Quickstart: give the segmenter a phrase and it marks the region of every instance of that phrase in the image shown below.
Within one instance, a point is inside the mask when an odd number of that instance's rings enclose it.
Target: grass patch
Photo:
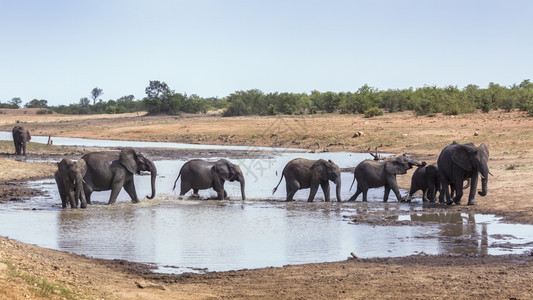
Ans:
[[[6,273],[10,278],[15,279],[20,279],[24,281],[28,286],[30,292],[43,298],[58,299],[90,299],[61,285],[57,283],[50,282],[45,278],[40,277],[17,272],[11,263],[4,261],[0,261],[9,267]]]

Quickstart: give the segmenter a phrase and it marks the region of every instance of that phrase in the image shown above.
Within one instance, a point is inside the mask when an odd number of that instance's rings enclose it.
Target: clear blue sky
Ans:
[[[95,87],[103,89],[103,100],[114,99],[131,94],[141,100],[150,80],[165,81],[174,91],[206,97],[224,97],[237,90],[259,89],[265,92],[355,91],[364,84],[381,89],[402,89],[412,87],[457,85],[460,89],[471,83],[487,88],[489,82],[509,85],[533,78],[533,1],[467,1],[395,0],[385,1],[335,1],[248,0],[236,1],[118,0],[114,1],[0,0],[0,101],[7,102],[14,97],[21,97],[24,103],[34,99],[46,99],[50,105],[77,103]]]

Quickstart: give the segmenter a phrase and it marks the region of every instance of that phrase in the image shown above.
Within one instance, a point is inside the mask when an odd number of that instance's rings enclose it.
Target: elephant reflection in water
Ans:
[[[91,207],[90,213],[74,213],[69,210],[62,210],[57,215],[57,243],[60,250],[93,256],[96,252],[100,256],[133,260],[141,255],[144,260],[154,254],[157,234],[156,233],[157,214],[153,212],[140,214],[137,207],[133,206],[112,207],[102,206]]]
[[[461,255],[474,253],[483,255],[488,254],[488,236],[486,224],[476,224],[474,213],[469,212],[465,218],[462,213],[456,212],[443,212],[441,213],[417,214],[411,214],[411,221],[418,222],[428,222],[440,224],[439,229],[438,238],[442,241],[441,245],[445,248],[444,253],[449,254],[459,254]],[[478,225],[481,226],[481,232],[478,232]]]

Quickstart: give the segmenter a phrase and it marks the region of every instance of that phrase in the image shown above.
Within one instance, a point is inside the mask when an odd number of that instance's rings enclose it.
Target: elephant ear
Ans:
[[[58,170],[60,173],[61,174],[66,174],[68,172],[68,168],[69,160],[67,159],[62,159],[58,164]]]
[[[139,173],[136,161],[136,153],[134,149],[129,147],[127,148],[123,148],[120,153],[119,156],[119,160],[122,165],[130,172],[134,174]]]
[[[221,159],[216,162],[214,166],[215,167],[214,171],[216,172],[217,176],[227,181],[231,181],[235,174],[235,170],[230,162],[224,159]]]
[[[488,161],[489,157],[489,150],[487,146],[485,145],[487,144],[482,143],[479,147],[480,151],[481,150],[484,161]]]
[[[474,148],[470,146],[460,145],[457,146],[451,150],[451,157],[452,161],[463,169],[468,172],[470,172],[473,170],[472,157],[476,155],[477,149]]]
[[[85,161],[81,159],[77,161],[77,165],[79,169],[82,176],[83,177],[84,177],[87,171],[87,166]]]
[[[312,168],[312,173],[322,180],[328,180],[328,162],[322,159],[319,159],[312,165],[311,170]]]
[[[220,167],[216,164],[211,167],[211,175],[213,179],[213,189],[218,190],[219,190],[222,185],[222,179],[220,173]]]
[[[27,141],[30,141],[31,140],[31,136],[29,131],[26,131],[27,139]]]
[[[396,175],[399,174],[404,174],[408,171],[407,170],[404,166],[399,160],[395,158],[396,159],[390,159],[385,161],[385,170],[390,174]]]

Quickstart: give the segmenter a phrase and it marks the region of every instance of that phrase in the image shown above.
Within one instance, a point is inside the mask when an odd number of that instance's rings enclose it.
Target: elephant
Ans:
[[[181,177],[181,185],[180,196],[185,195],[189,190],[193,189],[193,194],[198,194],[199,189],[200,190],[212,188],[217,192],[217,199],[222,200],[227,198],[227,193],[224,187],[225,181],[236,181],[240,182],[241,194],[242,200],[246,200],[245,191],[245,180],[242,172],[239,166],[232,163],[225,159],[221,159],[217,161],[212,162],[199,159],[194,159],[185,163],[180,170],[179,174],[174,183],[173,190],[175,190],[178,179]]]
[[[62,208],[66,208],[69,202],[72,209],[77,208],[81,200],[81,208],[86,208],[87,206],[86,198],[84,193],[83,184],[83,178],[87,170],[86,164],[84,160],[80,160],[76,162],[64,157],[58,164],[58,171],[55,172],[55,179],[61,199],[62,204]]]
[[[354,169],[354,179],[350,188],[351,189],[356,179],[357,179],[357,192],[347,201],[355,201],[360,194],[363,193],[363,202],[367,202],[367,193],[369,188],[377,188],[383,186],[385,187],[383,202],[387,202],[391,188],[395,194],[398,201],[405,199],[401,197],[396,179],[396,174],[405,174],[413,165],[420,166],[424,165],[410,158],[405,154],[387,157],[386,157],[383,161],[375,160],[364,160]]]
[[[336,197],[338,202],[342,202],[341,195],[341,170],[333,161],[321,159],[317,160],[310,160],[302,158],[296,158],[287,163],[283,170],[281,178],[277,185],[273,190],[273,194],[275,193],[283,178],[285,176],[286,184],[286,201],[293,201],[293,197],[299,189],[311,188],[307,202],[312,202],[314,199],[320,183],[326,203],[330,201],[330,192],[329,181],[336,183]]]
[[[12,132],[15,149],[15,154],[17,155],[21,155],[21,151],[24,156],[26,156],[26,143],[30,141],[31,140],[31,136],[29,131],[24,128],[23,126],[18,125],[13,127]]]
[[[477,148],[473,143],[461,144],[454,142],[442,149],[437,161],[441,183],[441,189],[439,199],[442,203],[446,197],[446,204],[450,205],[454,203],[460,204],[463,193],[463,181],[470,178],[470,191],[468,201],[468,205],[476,205],[475,196],[475,192],[477,187],[478,177],[480,173],[482,180],[482,191],[477,193],[481,196],[485,196],[487,192],[488,175],[491,174],[487,164],[489,157],[489,151],[487,146],[483,143]],[[452,193],[455,186],[456,195],[452,198],[449,187],[452,186]]]
[[[85,154],[80,160],[84,160],[87,166],[87,171],[84,177],[84,189],[87,202],[91,203],[91,195],[93,191],[100,191],[111,190],[111,193],[108,204],[114,204],[121,189],[123,187],[129,195],[133,203],[139,203],[139,201],[134,183],[134,174],[140,174],[140,171],[147,171],[151,172],[151,196],[145,196],[149,199],[154,199],[156,192],[155,183],[157,175],[157,170],[153,162],[132,148],[126,147],[121,150],[119,154],[115,152],[94,152]]]
[[[429,202],[434,203],[436,199],[436,193],[440,188],[440,177],[438,169],[436,162],[435,164],[421,166],[417,168],[413,174],[411,180],[411,184],[408,199],[411,199],[413,194],[419,190],[422,190],[423,194],[422,198],[423,202]],[[421,163],[424,164],[424,162]]]

